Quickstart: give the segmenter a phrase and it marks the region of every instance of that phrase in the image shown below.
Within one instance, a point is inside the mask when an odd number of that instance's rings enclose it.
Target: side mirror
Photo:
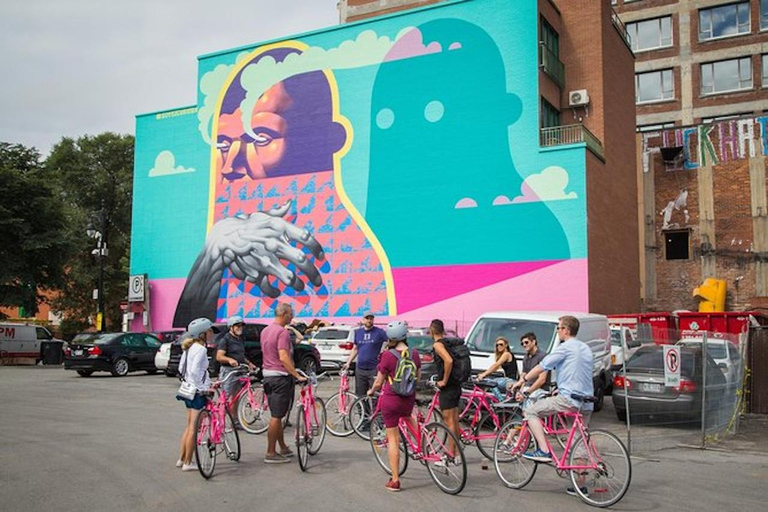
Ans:
[[[719,363],[718,366],[721,370],[727,370],[728,367],[726,363]]]

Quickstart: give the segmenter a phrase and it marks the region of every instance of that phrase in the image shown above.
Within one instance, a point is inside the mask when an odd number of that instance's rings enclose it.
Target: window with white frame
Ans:
[[[652,124],[644,125],[639,125],[636,127],[636,131],[641,133],[655,131],[663,130],[667,129],[674,128],[675,124],[674,122],[667,122],[665,123]]]
[[[737,119],[743,117],[752,115],[751,111],[744,113],[739,113],[719,116],[711,117],[706,117],[702,118],[701,123],[704,124],[709,124],[716,123],[722,121]]]
[[[749,33],[750,31],[750,7],[749,2],[740,2],[738,3],[728,4],[699,10],[699,40],[703,41]]]
[[[761,0],[760,5],[760,26],[761,30],[768,30],[768,0]]]
[[[752,64],[750,56],[741,58],[701,64],[701,94],[705,95],[737,91],[750,89],[753,87],[752,70]]]
[[[672,69],[666,69],[655,71],[636,74],[636,103],[638,104],[662,101],[667,100],[674,99],[674,78]]]
[[[641,51],[667,47],[672,46],[672,20],[671,16],[664,17],[625,24],[629,35],[633,52]]]
[[[768,54],[763,54],[762,57],[762,63],[761,67],[762,71],[762,86],[764,87],[768,87]]]

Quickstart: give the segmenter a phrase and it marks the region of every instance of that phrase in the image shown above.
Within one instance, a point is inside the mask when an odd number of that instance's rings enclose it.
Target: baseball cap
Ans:
[[[367,318],[370,317],[372,318],[376,316],[370,311],[366,311],[364,315],[363,314],[363,318]]]

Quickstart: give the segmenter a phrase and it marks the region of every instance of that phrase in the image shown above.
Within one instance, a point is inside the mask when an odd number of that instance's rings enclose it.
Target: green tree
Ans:
[[[55,191],[55,185],[48,180],[40,161],[40,155],[36,149],[0,141],[0,305],[8,307],[22,307],[27,316],[34,316],[43,297],[41,291],[60,288],[64,282],[64,268],[68,253],[64,208]]]
[[[92,296],[92,290],[97,288],[99,269],[99,256],[91,254],[97,243],[85,234],[89,223],[102,230],[101,214],[104,220],[103,234],[108,250],[105,262],[104,294],[105,302],[105,329],[118,330],[121,322],[120,302],[126,298],[128,283],[133,171],[134,137],[107,132],[94,136],[84,136],[76,139],[64,138],[55,145],[45,163],[45,171],[49,179],[56,184],[57,191],[64,204],[68,230],[67,239],[71,250],[62,291],[53,302],[54,309],[61,311],[70,322],[96,316],[97,303]]]

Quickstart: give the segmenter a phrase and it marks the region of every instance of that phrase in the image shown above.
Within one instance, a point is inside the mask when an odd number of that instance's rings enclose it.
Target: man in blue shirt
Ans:
[[[522,455],[526,458],[540,462],[551,462],[551,454],[545,451],[547,444],[541,418],[562,412],[573,412],[581,409],[584,425],[588,425],[593,407],[592,403],[583,401],[583,398],[592,396],[594,391],[592,375],[593,363],[593,354],[588,345],[576,338],[580,325],[577,318],[570,316],[564,316],[559,319],[557,331],[561,344],[529,372],[521,377],[527,381],[534,379],[542,372],[556,370],[556,378],[558,390],[557,395],[539,400],[524,409],[524,416],[531,432],[537,441],[538,449]]]
[[[374,314],[368,311],[363,318],[363,327],[354,331],[354,346],[344,366],[345,370],[357,356],[355,372],[355,392],[358,397],[363,397],[372,386],[377,374],[377,367],[382,346],[387,340],[386,332],[382,329],[374,326]]]

